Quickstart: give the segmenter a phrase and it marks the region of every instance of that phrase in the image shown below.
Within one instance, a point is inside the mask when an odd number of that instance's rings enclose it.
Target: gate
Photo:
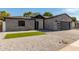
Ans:
[[[0,22],[0,32],[2,32],[2,22]]]

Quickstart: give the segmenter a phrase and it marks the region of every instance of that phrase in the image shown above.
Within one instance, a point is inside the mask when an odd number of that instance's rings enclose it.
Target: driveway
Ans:
[[[47,31],[45,35],[36,36],[26,37],[19,38],[9,39],[1,39],[0,42],[0,50],[3,51],[8,51],[6,50],[13,51],[54,51],[59,50],[65,47],[66,46],[67,46],[72,43],[78,40],[79,38],[79,30],[67,30],[65,31]],[[12,32],[7,32],[10,33]]]

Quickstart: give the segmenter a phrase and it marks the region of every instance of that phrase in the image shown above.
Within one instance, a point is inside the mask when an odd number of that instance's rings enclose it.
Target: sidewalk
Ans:
[[[6,34],[5,32],[0,32],[0,40],[4,39],[4,38]]]
[[[77,41],[61,49],[59,50],[62,51],[79,51],[79,40],[77,40]]]

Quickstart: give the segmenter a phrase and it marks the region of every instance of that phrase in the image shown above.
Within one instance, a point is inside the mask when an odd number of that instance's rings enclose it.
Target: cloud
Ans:
[[[63,9],[62,12],[65,13],[69,14],[70,16],[78,18],[76,19],[79,20],[79,8],[66,8],[68,9]]]
[[[68,9],[63,9],[63,12],[70,13],[74,13],[79,12],[79,8],[66,8]]]

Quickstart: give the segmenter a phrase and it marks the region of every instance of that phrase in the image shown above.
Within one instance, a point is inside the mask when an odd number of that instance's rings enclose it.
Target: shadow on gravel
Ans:
[[[36,31],[47,32],[56,32],[65,31],[69,31],[67,30],[38,30]]]

